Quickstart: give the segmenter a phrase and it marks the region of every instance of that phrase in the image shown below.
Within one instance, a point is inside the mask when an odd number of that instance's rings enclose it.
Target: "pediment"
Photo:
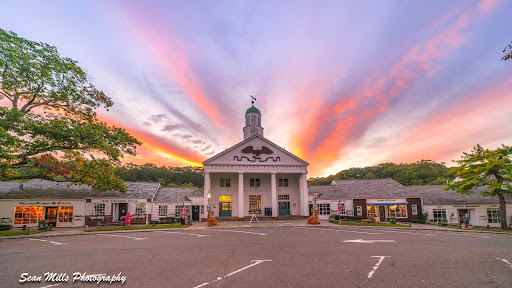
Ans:
[[[286,165],[307,166],[310,164],[267,139],[259,135],[255,135],[247,139],[208,159],[203,162],[204,165],[282,165]]]

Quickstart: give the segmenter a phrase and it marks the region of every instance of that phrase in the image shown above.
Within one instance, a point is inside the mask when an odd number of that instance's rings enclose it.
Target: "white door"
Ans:
[[[113,206],[113,218],[112,222],[116,222],[119,221],[119,204],[117,203],[116,202]]]

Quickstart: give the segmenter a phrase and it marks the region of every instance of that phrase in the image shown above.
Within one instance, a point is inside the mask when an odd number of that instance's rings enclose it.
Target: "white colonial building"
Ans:
[[[246,124],[243,130],[244,137],[243,141],[203,162],[205,175],[204,196],[205,212],[209,204],[215,217],[229,217],[244,219],[254,213],[277,218],[289,218],[293,216],[309,216],[307,182],[307,169],[308,163],[263,137],[263,129],[261,125],[261,112],[253,106],[246,111]]]

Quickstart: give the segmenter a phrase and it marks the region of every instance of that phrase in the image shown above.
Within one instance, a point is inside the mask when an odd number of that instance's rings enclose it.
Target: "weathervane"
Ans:
[[[250,95],[250,96],[252,99],[251,103],[252,103],[253,106],[254,104],[254,103],[256,100],[255,96],[254,98],[253,95]]]

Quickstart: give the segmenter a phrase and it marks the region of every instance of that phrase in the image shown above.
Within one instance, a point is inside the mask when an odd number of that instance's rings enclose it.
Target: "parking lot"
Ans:
[[[484,233],[402,229],[379,227],[336,226],[328,227],[305,226],[301,227],[270,227],[219,229],[134,231],[126,233],[108,233],[67,236],[9,239],[0,240],[0,271],[1,287],[19,287],[22,273],[34,276],[42,276],[46,273],[65,273],[70,277],[69,281],[48,282],[43,280],[23,283],[24,287],[89,287],[98,285],[94,282],[72,282],[73,273],[110,276],[120,274],[126,277],[124,285],[119,282],[101,282],[101,286],[149,287],[378,287],[512,287],[512,235]]]

